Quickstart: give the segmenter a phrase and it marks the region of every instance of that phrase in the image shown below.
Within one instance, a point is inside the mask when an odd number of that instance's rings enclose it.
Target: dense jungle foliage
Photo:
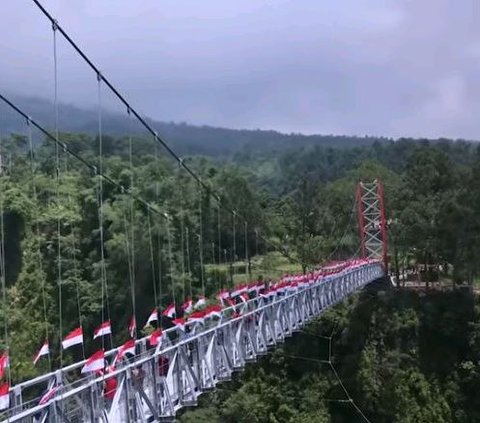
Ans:
[[[427,295],[405,290],[393,291],[367,291],[330,311],[257,363],[246,367],[246,371],[220,386],[217,390],[202,397],[198,408],[184,412],[179,419],[181,423],[228,422],[246,423],[255,422],[348,423],[365,421],[352,404],[351,399],[369,421],[379,423],[477,422],[480,418],[480,408],[478,396],[479,372],[479,307],[469,291],[431,292]],[[332,367],[328,364],[330,336]],[[339,381],[345,385],[346,393]],[[333,369],[338,373],[338,380]]]
[[[328,365],[316,360],[328,360],[328,340],[315,337],[329,335],[334,325],[332,361],[355,403],[373,422],[472,422],[480,420],[475,396],[480,368],[478,301],[473,292],[459,285],[476,287],[480,252],[480,151],[474,143],[448,141],[404,140],[335,138],[335,143],[309,142],[266,143],[256,149],[255,141],[239,144],[221,156],[193,149],[183,158],[227,205],[249,220],[248,226],[220,208],[211,192],[200,190],[196,182],[150,139],[137,133],[132,136],[112,133],[102,137],[103,161],[98,161],[99,139],[92,132],[62,132],[59,139],[80,158],[104,171],[115,184],[103,180],[103,235],[99,229],[100,176],[60,148],[56,162],[54,145],[33,129],[31,150],[27,125],[1,132],[0,206],[3,217],[7,293],[1,307],[1,320],[7,324],[13,381],[19,381],[47,370],[46,360],[33,367],[31,359],[48,332],[54,365],[58,367],[59,323],[59,280],[61,284],[62,336],[82,322],[86,335],[86,354],[101,346],[88,336],[107,314],[112,320],[114,344],[125,340],[132,307],[133,288],[138,321],[143,324],[155,303],[165,307],[174,293],[177,299],[200,294],[203,276],[207,294],[246,279],[279,277],[282,272],[302,271],[278,254],[279,247],[307,266],[351,256],[359,251],[355,190],[358,180],[383,180],[389,225],[391,267],[394,274],[408,267],[442,264],[440,278],[454,288],[451,292],[418,294],[400,290],[367,292],[328,314],[295,338],[241,376],[204,400],[204,407],[181,416],[182,421],[274,422],[361,421]],[[64,363],[81,358],[82,351],[66,351]],[[128,194],[141,198],[152,205],[150,211]],[[101,236],[104,240],[105,268],[101,260]],[[202,128],[189,127],[193,134],[202,132]],[[425,273],[427,282],[438,276]]]

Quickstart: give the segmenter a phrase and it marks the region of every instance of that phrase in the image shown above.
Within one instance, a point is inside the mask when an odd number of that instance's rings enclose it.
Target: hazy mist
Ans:
[[[479,3],[472,0],[457,1],[449,0],[348,0],[342,1],[296,0],[290,1],[160,0],[44,0],[43,3],[117,87],[145,114],[162,121],[177,121],[237,128],[269,128],[289,132],[428,137],[480,138],[480,85],[477,80],[480,68]],[[52,31],[49,23],[30,0],[1,0],[0,5],[0,91],[53,98]],[[97,94],[95,77],[59,36],[59,96],[61,101],[86,106],[95,104]],[[117,108],[111,97],[104,95],[104,102],[111,108]]]

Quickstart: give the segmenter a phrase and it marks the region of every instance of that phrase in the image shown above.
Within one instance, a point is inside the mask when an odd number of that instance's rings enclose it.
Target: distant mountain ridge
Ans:
[[[253,151],[257,154],[288,149],[295,147],[303,147],[311,145],[336,148],[347,148],[371,145],[376,142],[387,142],[393,140],[383,137],[360,137],[352,136],[285,134],[270,130],[244,130],[230,129],[207,126],[196,126],[184,123],[162,122],[144,118],[168,144],[177,149],[180,154],[201,154],[215,157],[224,156],[232,156],[241,152]],[[59,129],[64,132],[75,132],[91,134],[96,134],[98,130],[98,110],[77,107],[72,105],[59,104]],[[48,128],[52,128],[54,121],[53,105],[51,101],[39,98],[33,98],[14,96],[13,100],[35,120]],[[145,130],[138,124],[132,124],[126,115],[104,110],[102,117],[103,133],[115,136],[119,136],[131,133],[138,135],[146,134]],[[4,105],[0,105],[1,133],[21,132],[25,130],[25,123],[12,111]]]

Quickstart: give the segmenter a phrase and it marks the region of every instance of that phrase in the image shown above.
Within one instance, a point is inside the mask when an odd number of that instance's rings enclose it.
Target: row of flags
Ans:
[[[245,303],[250,299],[249,294],[255,294],[267,298],[290,291],[294,291],[299,288],[303,288],[319,278],[335,274],[348,268],[353,268],[369,263],[370,259],[357,259],[346,262],[340,262],[332,263],[317,270],[304,275],[285,275],[277,282],[266,288],[264,282],[254,282],[237,286],[232,291],[222,290],[216,294],[216,298],[223,308],[228,307],[233,307],[237,304],[234,299],[238,298],[241,302]],[[217,305],[213,305],[206,308],[207,302],[204,296],[200,296],[194,304],[193,299],[188,299],[180,306],[184,313],[189,315],[187,321],[196,322],[202,322],[207,318],[214,316],[221,317],[222,308]],[[83,344],[83,327],[78,327],[69,333],[62,342],[63,349],[67,349],[75,345]],[[184,319],[176,319],[176,308],[174,304],[169,304],[161,314],[170,318],[175,325],[183,329],[186,323]],[[94,330],[93,339],[112,334],[111,323],[109,319]],[[40,358],[50,353],[48,340],[45,341],[33,359],[34,366]],[[156,307],[150,314],[144,327],[150,326],[160,319]],[[137,327],[136,320],[133,315],[127,328],[131,338],[135,338]],[[2,370],[0,357],[0,377]]]
[[[161,314],[169,318],[176,327],[184,331],[186,322],[201,323],[210,318],[221,318],[223,309],[237,306],[236,298],[242,303],[246,304],[252,294],[266,298],[304,288],[322,278],[328,280],[329,276],[336,274],[346,269],[351,269],[373,262],[368,259],[358,259],[345,262],[334,263],[305,275],[285,275],[278,282],[271,284],[267,287],[264,282],[255,282],[236,286],[232,291],[222,290],[216,294],[217,304],[207,305],[206,297],[200,296],[195,303],[189,297],[180,307],[187,318],[176,318],[177,310],[174,304],[170,304]],[[131,338],[120,347],[112,362],[112,368],[128,354],[135,356],[135,342],[137,327],[135,316],[132,317],[128,325],[128,331]],[[81,370],[82,374],[102,371],[105,367],[105,351],[101,348],[88,358]],[[75,345],[84,344],[83,327],[78,327],[70,332],[62,341],[62,348],[67,349]],[[2,383],[0,387],[0,411],[9,407],[9,383]],[[112,334],[111,321],[107,320],[94,330],[93,339]],[[49,343],[46,339],[32,360],[35,366],[41,358],[50,354]],[[150,346],[159,346],[163,333],[161,328],[157,328],[150,334],[149,341]],[[4,378],[6,370],[9,366],[9,357],[5,351],[0,357],[0,379]],[[55,385],[41,397],[39,404],[48,402],[60,387]],[[160,320],[156,307],[150,314],[144,327],[151,326],[153,322]]]

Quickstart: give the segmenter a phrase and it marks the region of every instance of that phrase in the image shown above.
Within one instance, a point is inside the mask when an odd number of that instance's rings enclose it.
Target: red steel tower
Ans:
[[[388,249],[387,224],[384,203],[384,192],[383,185],[379,180],[375,180],[369,183],[359,182],[357,189],[358,220],[361,243],[361,253],[363,257],[368,257],[383,260],[384,265],[386,270],[388,270]]]

